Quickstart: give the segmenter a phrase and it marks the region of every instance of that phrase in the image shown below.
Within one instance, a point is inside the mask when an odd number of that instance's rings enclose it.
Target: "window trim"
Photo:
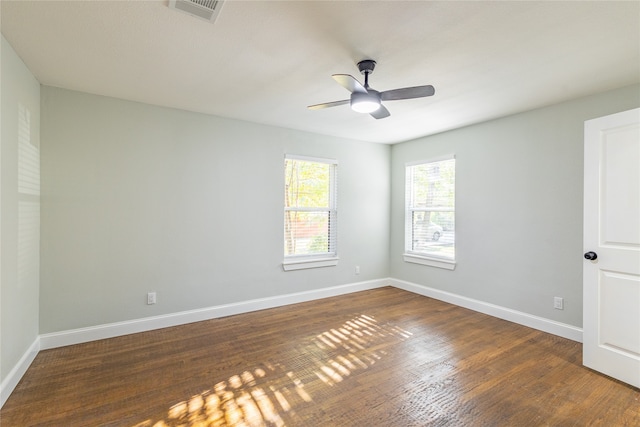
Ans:
[[[414,210],[410,208],[411,199],[413,191],[409,187],[408,175],[407,174],[409,168],[414,166],[456,159],[454,154],[440,156],[418,161],[405,162],[405,234],[403,258],[404,262],[412,263],[434,267],[450,270],[454,270],[457,263],[455,253],[453,258],[445,257],[440,257],[436,255],[413,251],[409,243],[412,239],[413,234],[412,221],[412,216],[411,214]],[[455,200],[453,211],[455,218]],[[422,207],[415,210],[424,210]],[[442,210],[437,208],[430,210]],[[456,247],[454,240],[454,248]]]
[[[313,268],[327,267],[336,266],[338,263],[339,257],[312,258],[308,256],[305,256],[298,259],[285,259],[282,264],[282,265],[284,271],[289,271]],[[295,257],[294,255],[289,258]]]
[[[414,253],[410,252],[406,252],[402,255],[405,262],[412,263],[429,266],[436,267],[449,270],[454,270],[456,266],[457,262],[453,260],[443,258],[439,258],[421,255]]]
[[[331,221],[333,221],[334,226],[329,228],[329,244],[333,243],[333,250],[329,252],[319,254],[285,255],[282,264],[283,271],[292,271],[304,269],[337,266],[339,258],[338,255],[337,240],[338,236],[337,225],[338,210],[337,205],[337,174],[338,160],[334,159],[292,154],[285,154],[284,160],[298,160],[308,162],[322,163],[330,165],[329,192],[329,208],[296,208],[284,207],[283,212],[292,211],[309,211],[316,212],[323,211],[328,212]]]

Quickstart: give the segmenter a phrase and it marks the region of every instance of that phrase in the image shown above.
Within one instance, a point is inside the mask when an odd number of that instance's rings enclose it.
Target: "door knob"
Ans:
[[[597,254],[594,252],[591,251],[584,254],[584,258],[588,260],[596,260],[597,258]]]

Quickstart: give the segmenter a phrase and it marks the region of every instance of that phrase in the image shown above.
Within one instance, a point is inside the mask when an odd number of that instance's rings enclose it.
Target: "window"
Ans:
[[[450,269],[455,268],[455,158],[451,157],[418,163],[414,163],[406,165],[406,175],[405,246],[404,261]]]
[[[337,223],[336,194],[337,162],[332,160],[286,155],[285,160],[284,176],[285,180],[284,226],[284,256],[283,269],[288,270],[294,270],[306,268],[333,266],[337,264]]]

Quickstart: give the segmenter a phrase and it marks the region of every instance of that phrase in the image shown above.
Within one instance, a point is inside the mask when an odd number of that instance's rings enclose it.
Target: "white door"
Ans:
[[[584,230],[583,303],[583,365],[640,388],[640,108],[585,122]]]

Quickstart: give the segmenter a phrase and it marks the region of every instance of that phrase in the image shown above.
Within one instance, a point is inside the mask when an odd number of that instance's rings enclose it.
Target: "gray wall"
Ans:
[[[42,212],[40,333],[48,333],[327,287],[388,277],[389,207],[389,146],[345,140],[92,95],[44,86],[42,90]],[[285,153],[338,159],[339,266],[283,273],[283,166]],[[146,306],[146,292],[157,291],[158,304]],[[354,275],[355,265],[360,265],[361,275]]]
[[[391,154],[391,215],[390,276],[396,278],[576,326],[582,326],[583,125],[585,120],[640,106],[640,87],[636,85],[412,141],[392,146]],[[404,183],[405,163],[445,155],[456,154],[456,227],[457,267],[452,271],[403,262],[402,255],[404,246]],[[553,296],[565,297],[565,311],[553,310]]]
[[[36,340],[39,332],[38,326],[39,310],[38,304],[39,278],[38,216],[28,215],[25,206],[31,207],[31,212],[36,215],[40,199],[36,194],[25,194],[19,191],[18,179],[19,175],[19,157],[18,142],[19,138],[33,145],[35,150],[39,146],[40,132],[39,124],[40,116],[40,85],[6,40],[1,36],[1,97],[0,204],[1,208],[0,223],[0,381],[5,380],[8,374]],[[30,112],[30,117],[28,129],[19,130],[19,112],[22,107]]]

